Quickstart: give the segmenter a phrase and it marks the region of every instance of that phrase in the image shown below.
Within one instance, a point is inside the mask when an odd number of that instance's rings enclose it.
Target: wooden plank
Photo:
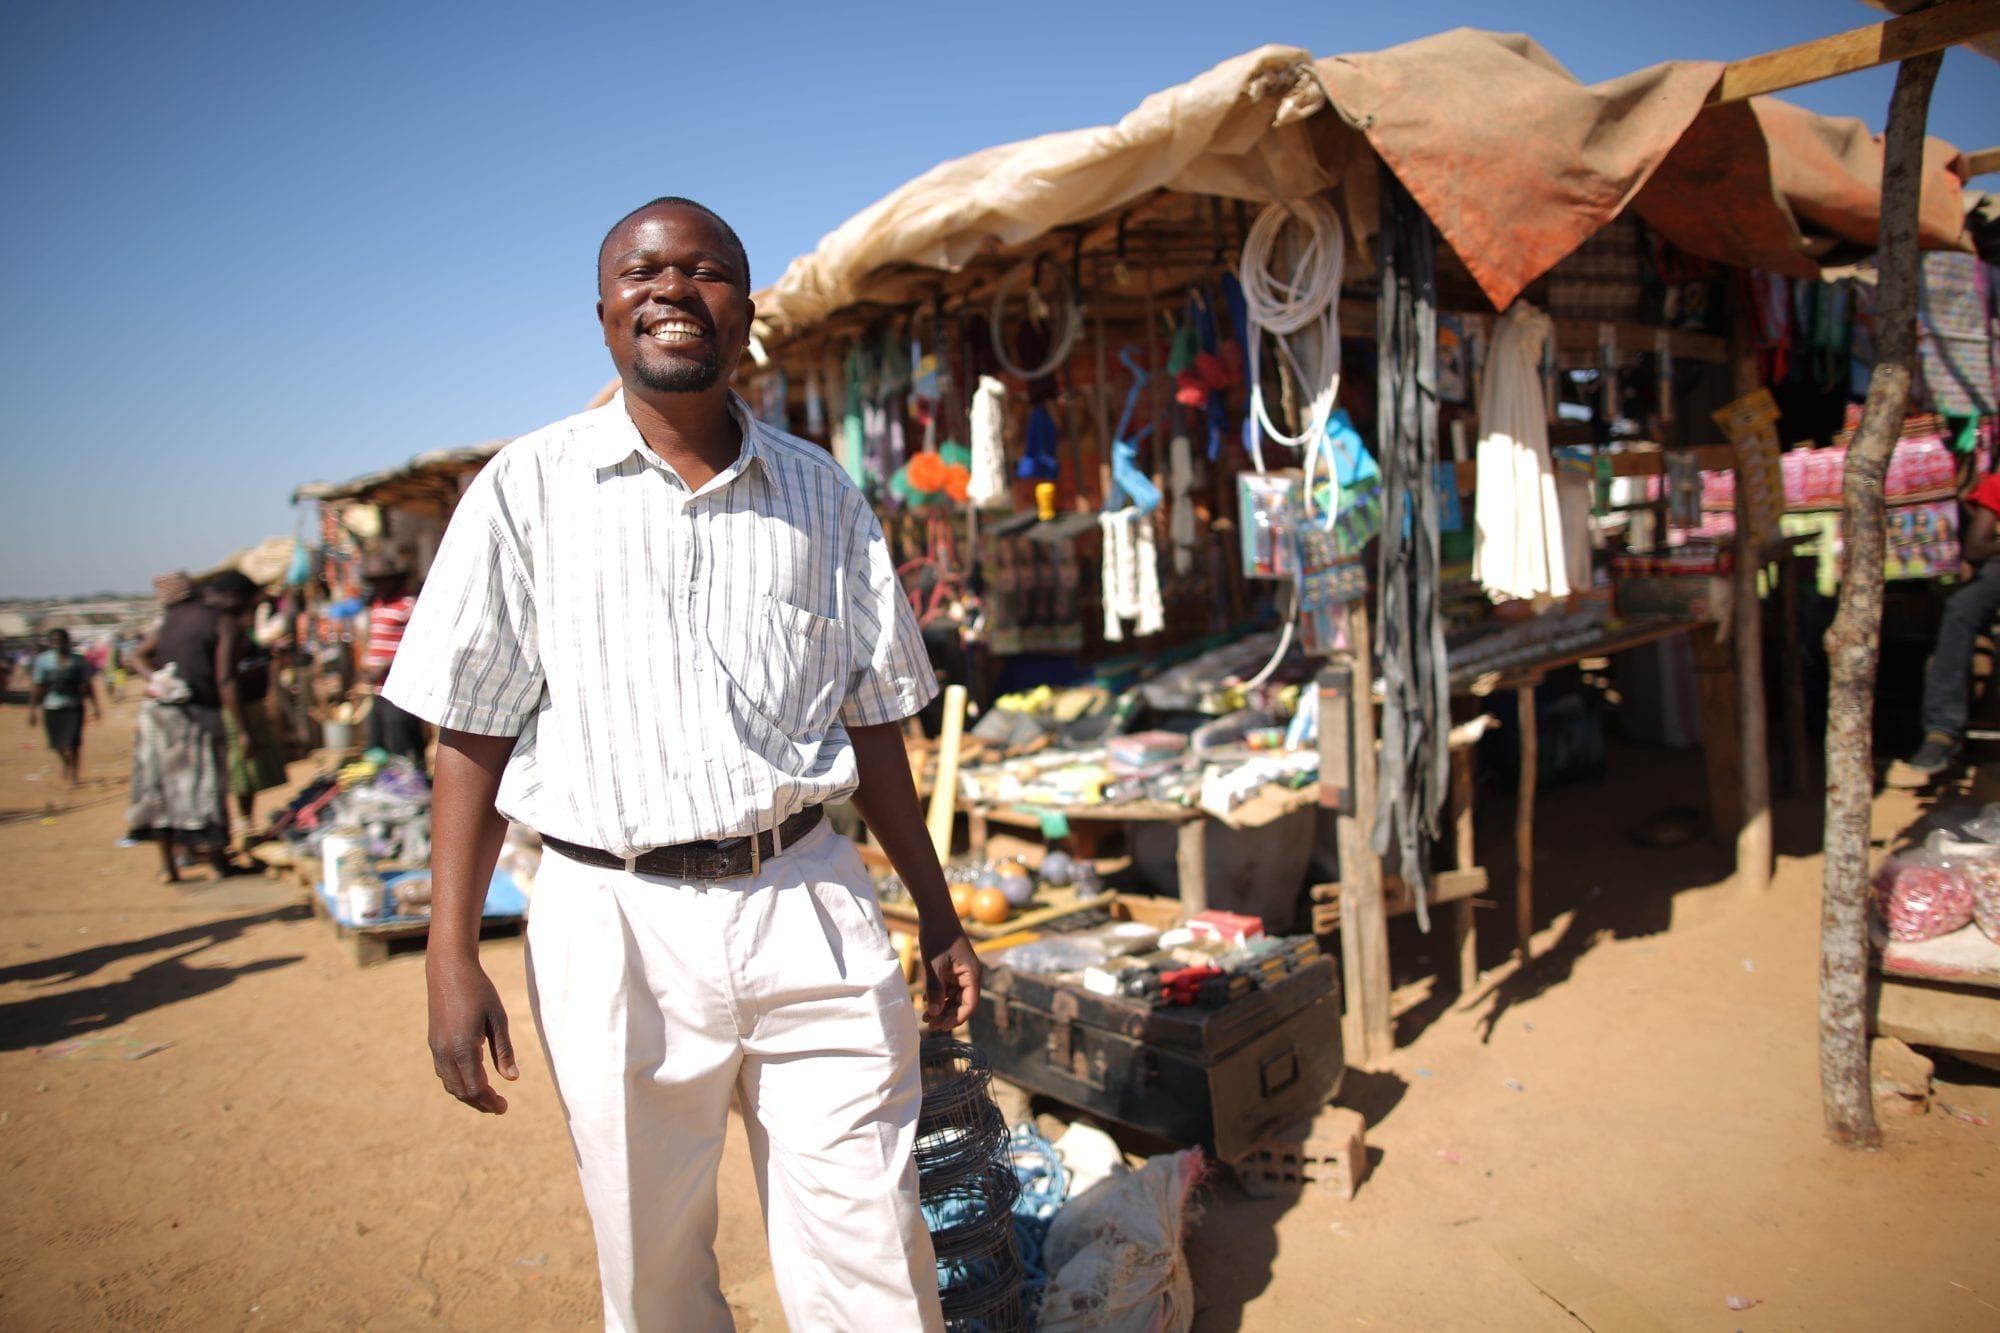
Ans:
[[[2000,145],[1964,154],[1968,169],[1968,178],[2000,171]]]
[[[1713,105],[1775,92],[1934,52],[2000,31],[2000,0],[1954,0],[1922,11],[1728,64],[1707,100]]]
[[[1433,875],[1428,901],[1431,906],[1446,905],[1470,908],[1472,899],[1484,894],[1490,886],[1489,875],[1483,867],[1473,866]],[[1342,921],[1342,885],[1336,881],[1312,886],[1314,933],[1323,935],[1339,928]],[[1398,876],[1382,876],[1382,892],[1385,915],[1407,915],[1414,910],[1414,897],[1405,881]]]
[[[1394,1053],[1386,917],[1380,861],[1370,846],[1378,799],[1374,708],[1365,705],[1354,708],[1355,814],[1337,817],[1341,875],[1342,946],[1348,1046],[1351,1063],[1366,1067],[1383,1063]],[[1353,697],[1363,702],[1372,699],[1373,669],[1367,603],[1356,603],[1348,614]]]
[[[1979,989],[1883,977],[1877,984],[1870,1027],[1874,1031],[1912,1044],[1952,1050],[2000,1054],[2000,994]]]
[[[945,694],[943,724],[939,740],[937,773],[927,822],[928,830],[940,862],[949,861],[958,783],[958,771],[967,693],[963,685],[954,684],[947,687]]]
[[[1533,898],[1534,811],[1538,777],[1538,720],[1534,685],[1524,685],[1516,690],[1520,758],[1515,831],[1517,955],[1524,965],[1532,960]]]
[[[1206,850],[1208,821],[1202,817],[1181,822],[1176,829],[1176,871],[1178,895],[1188,915],[1192,916],[1208,909],[1208,889],[1206,877]]]

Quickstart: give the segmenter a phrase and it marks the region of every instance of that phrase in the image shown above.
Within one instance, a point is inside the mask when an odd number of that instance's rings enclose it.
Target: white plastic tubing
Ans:
[[[1264,434],[1295,449],[1324,439],[1339,390],[1341,359],[1337,306],[1344,277],[1345,234],[1337,212],[1323,197],[1267,205],[1255,220],[1245,241],[1239,267],[1248,324],[1247,358],[1252,418],[1251,453],[1258,471],[1264,471],[1260,436]],[[1299,436],[1288,436],[1273,424],[1262,390],[1262,342],[1269,335],[1299,384],[1313,389],[1304,429]],[[1280,241],[1290,223],[1297,237],[1289,247],[1288,274],[1282,277],[1275,271]],[[1294,336],[1311,331],[1306,352],[1312,364],[1304,364],[1292,343]]]

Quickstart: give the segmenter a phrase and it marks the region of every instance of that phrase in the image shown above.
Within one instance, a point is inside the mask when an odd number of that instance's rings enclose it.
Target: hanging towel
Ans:
[[[1482,433],[1477,450],[1474,574],[1493,600],[1528,600],[1542,604],[1570,594],[1561,511],[1548,447],[1546,407],[1542,389],[1541,364],[1552,330],[1551,319],[1525,302],[1517,302],[1495,327],[1478,411]]]
[[[986,508],[1005,501],[1008,495],[1004,451],[1005,384],[994,376],[981,376],[975,391],[970,414],[971,444],[971,476],[967,491],[969,501],[975,508]]]

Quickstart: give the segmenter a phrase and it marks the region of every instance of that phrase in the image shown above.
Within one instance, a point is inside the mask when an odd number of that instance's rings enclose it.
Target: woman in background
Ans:
[[[239,728],[235,714],[224,711],[229,760],[228,785],[245,826],[246,837],[255,833],[254,808],[258,792],[284,786],[287,779],[285,756],[268,706],[273,656],[251,636],[243,635],[235,672],[242,724]],[[203,592],[206,600],[232,618],[241,631],[250,624],[261,592],[253,581],[239,571],[226,571],[206,581]]]
[[[161,850],[163,883],[179,882],[178,844],[206,854],[218,877],[236,872],[228,854],[229,815],[227,805],[226,713],[234,718],[245,745],[249,729],[243,723],[236,669],[242,651],[233,615],[197,597],[189,576],[177,572],[155,579],[155,594],[165,611],[161,620],[134,652],[134,664],[148,678],[134,745],[128,825],[131,838],[157,840]]]

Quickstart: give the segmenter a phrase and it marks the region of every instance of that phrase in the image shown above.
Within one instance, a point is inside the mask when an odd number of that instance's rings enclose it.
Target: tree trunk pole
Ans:
[[[1865,1011],[1868,958],[1866,914],[1873,785],[1872,721],[1881,625],[1885,541],[1884,478],[1905,413],[1915,364],[1918,268],[1918,217],[1927,108],[1942,56],[1933,52],[1900,63],[1888,118],[1882,192],[1876,361],[1861,422],[1846,460],[1842,518],[1845,558],[1837,615],[1825,641],[1831,668],[1826,760],[1827,786],[1819,1003],[1821,1080],[1826,1131],[1835,1142],[1860,1149],[1880,1146],[1880,1134],[1873,1115]]]

